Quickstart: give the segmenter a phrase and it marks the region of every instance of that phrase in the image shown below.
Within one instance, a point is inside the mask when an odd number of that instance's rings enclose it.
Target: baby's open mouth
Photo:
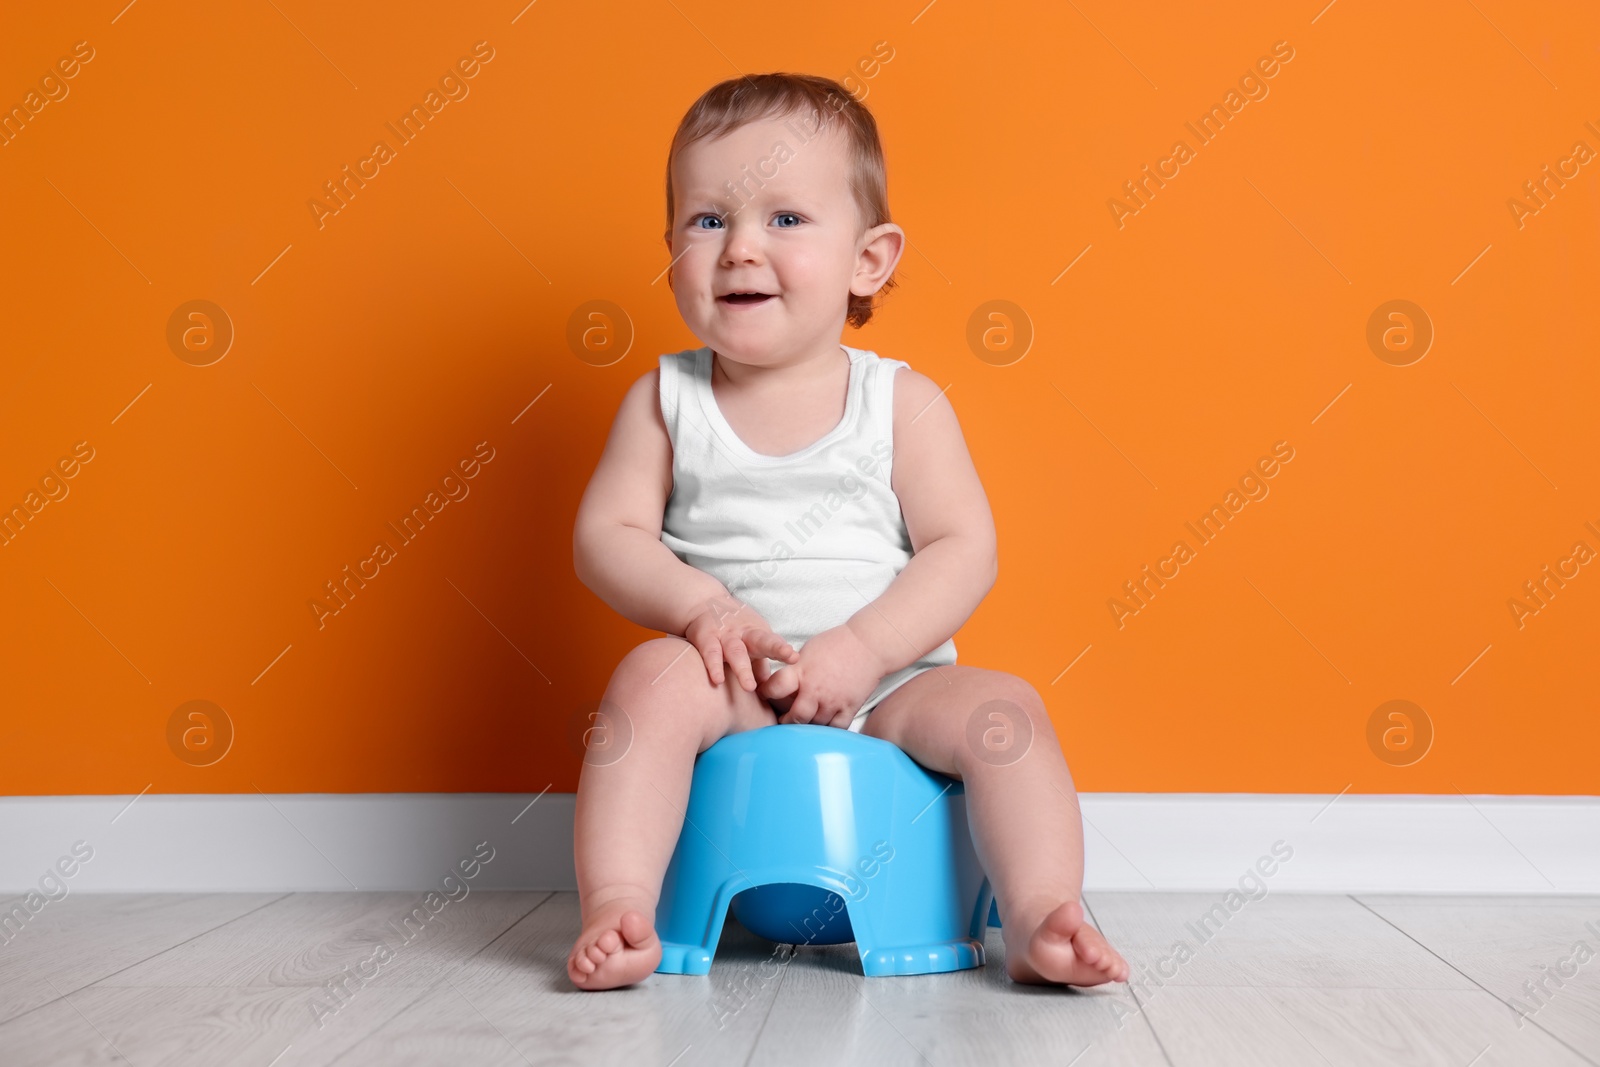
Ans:
[[[731,304],[742,305],[760,304],[772,298],[772,294],[750,292],[748,293],[732,293],[717,297],[720,301]]]

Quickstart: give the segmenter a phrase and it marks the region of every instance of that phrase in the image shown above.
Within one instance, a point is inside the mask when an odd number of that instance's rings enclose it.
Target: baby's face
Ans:
[[[845,136],[832,128],[802,145],[793,128],[782,119],[744,125],[723,137],[700,141],[680,153],[672,166],[675,201],[673,229],[667,236],[673,260],[673,291],[682,318],[696,336],[720,355],[752,365],[786,364],[837,349],[852,290],[864,296],[876,292],[899,258],[901,230],[890,223],[866,231],[850,188]],[[729,298],[744,293],[765,294],[765,298]]]

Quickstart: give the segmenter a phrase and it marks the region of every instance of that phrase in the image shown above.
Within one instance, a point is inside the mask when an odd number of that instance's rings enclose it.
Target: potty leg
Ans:
[[[877,932],[889,925],[880,921],[869,899],[847,904],[863,971],[865,977],[879,977],[941,973],[985,966],[985,948],[981,939],[965,936],[914,944],[884,944]]]
[[[879,977],[941,973],[985,966],[985,949],[982,942],[967,936],[919,944],[886,946],[878,943],[869,934],[863,934],[854,914],[851,919],[857,930],[857,945],[865,977]]]
[[[657,934],[662,943],[662,958],[655,973],[708,975],[720,940],[730,901],[737,888],[726,882],[714,891],[696,892],[696,885],[680,893],[674,879],[664,882],[664,893],[658,908]]]

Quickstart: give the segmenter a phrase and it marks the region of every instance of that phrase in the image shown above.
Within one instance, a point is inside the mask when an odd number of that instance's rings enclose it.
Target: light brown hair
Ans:
[[[850,182],[863,230],[890,222],[884,154],[874,118],[866,107],[835,81],[820,76],[775,72],[730,78],[706,90],[685,113],[669,148],[666,176],[666,238],[670,247],[675,208],[671,165],[682,150],[701,140],[722,136],[748,123],[798,115],[820,136],[827,127],[844,132],[850,159]],[[875,307],[874,295],[861,296],[851,293],[846,320],[858,329],[871,319]],[[884,295],[896,284],[892,273],[877,292]]]

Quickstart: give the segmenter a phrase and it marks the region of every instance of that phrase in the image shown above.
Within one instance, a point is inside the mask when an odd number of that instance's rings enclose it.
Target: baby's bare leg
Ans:
[[[1084,918],[1081,899],[1083,864],[1082,828],[1077,796],[1056,735],[1038,693],[1025,681],[1006,673],[956,664],[918,675],[885,698],[869,716],[862,732],[894,742],[922,766],[963,780],[970,827],[976,849],[999,903],[1008,975],[1020,982],[1088,985],[1127,979],[1129,965]],[[969,733],[975,716],[979,727]]]
[[[575,858],[583,928],[568,958],[568,977],[581,988],[595,990],[631,984],[649,976],[660,962],[661,947],[653,926],[663,876],[682,829],[695,756],[725,735],[776,723],[774,712],[760,696],[744,690],[731,670],[720,686],[712,686],[700,654],[683,638],[666,637],[644,642],[629,653],[614,672],[601,705],[601,713],[618,721],[596,724],[606,731],[603,744],[593,735],[581,773],[575,813]]]

